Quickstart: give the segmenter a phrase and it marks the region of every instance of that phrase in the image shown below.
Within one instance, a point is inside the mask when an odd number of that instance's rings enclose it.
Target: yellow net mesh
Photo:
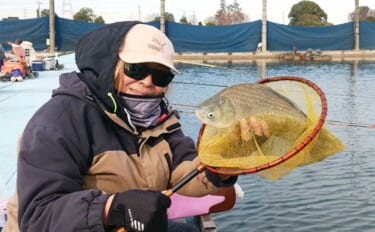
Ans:
[[[267,137],[265,136],[256,136],[250,129],[251,139],[246,141],[241,138],[241,130],[239,120],[231,126],[227,128],[217,128],[207,124],[204,130],[200,137],[198,148],[199,157],[201,162],[207,166],[233,169],[249,169],[269,163],[278,159],[304,142],[313,132],[320,118],[320,114],[322,110],[322,103],[319,94],[311,87],[301,82],[291,81],[278,81],[265,84],[297,105],[305,114],[305,118],[297,117],[293,114],[281,113],[277,111],[273,112],[268,109],[266,114],[258,113],[255,115],[244,115],[244,118],[255,117],[258,121],[263,120],[268,125],[271,135]],[[274,167],[257,173],[257,174],[269,179],[276,180],[283,176],[295,168],[299,166],[310,164],[321,160],[344,149],[345,145],[331,132],[327,128],[323,127],[311,142],[294,156],[286,161]],[[269,105],[271,109],[276,106]]]

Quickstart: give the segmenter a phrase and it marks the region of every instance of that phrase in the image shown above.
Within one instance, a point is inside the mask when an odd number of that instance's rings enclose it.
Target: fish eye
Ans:
[[[207,115],[207,118],[210,119],[214,119],[214,113],[213,112],[209,112]]]

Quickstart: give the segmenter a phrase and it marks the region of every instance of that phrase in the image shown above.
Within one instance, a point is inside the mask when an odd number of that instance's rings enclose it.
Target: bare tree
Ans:
[[[237,1],[235,0],[234,0],[233,4],[227,5],[226,6],[225,0],[221,0],[220,9],[216,12],[215,17],[217,26],[218,25],[223,25],[234,24],[243,22],[248,19],[247,15],[243,13],[241,8]]]

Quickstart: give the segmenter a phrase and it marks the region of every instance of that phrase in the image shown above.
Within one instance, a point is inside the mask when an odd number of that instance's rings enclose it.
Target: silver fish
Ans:
[[[204,101],[197,107],[195,112],[197,117],[204,123],[217,128],[227,128],[242,118],[250,116],[263,115],[272,116],[287,115],[291,116],[297,120],[305,120],[307,115],[294,103],[290,100],[264,84],[252,83],[244,83],[227,87],[208,99]]]

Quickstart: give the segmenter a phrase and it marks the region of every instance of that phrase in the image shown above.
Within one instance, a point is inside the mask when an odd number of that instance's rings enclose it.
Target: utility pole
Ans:
[[[359,0],[355,0],[355,13],[354,18],[355,16],[354,23],[354,50],[359,50]]]
[[[263,0],[262,15],[262,48],[261,50],[262,52],[266,52],[267,50],[267,0]]]
[[[165,32],[165,0],[161,0],[160,3],[160,29],[164,34]]]
[[[40,12],[41,14],[40,9],[41,1],[38,0],[36,3],[37,5],[37,18],[41,17],[40,16]]]
[[[55,53],[55,17],[54,4],[54,0],[49,0],[49,52],[53,53],[54,51]]]

